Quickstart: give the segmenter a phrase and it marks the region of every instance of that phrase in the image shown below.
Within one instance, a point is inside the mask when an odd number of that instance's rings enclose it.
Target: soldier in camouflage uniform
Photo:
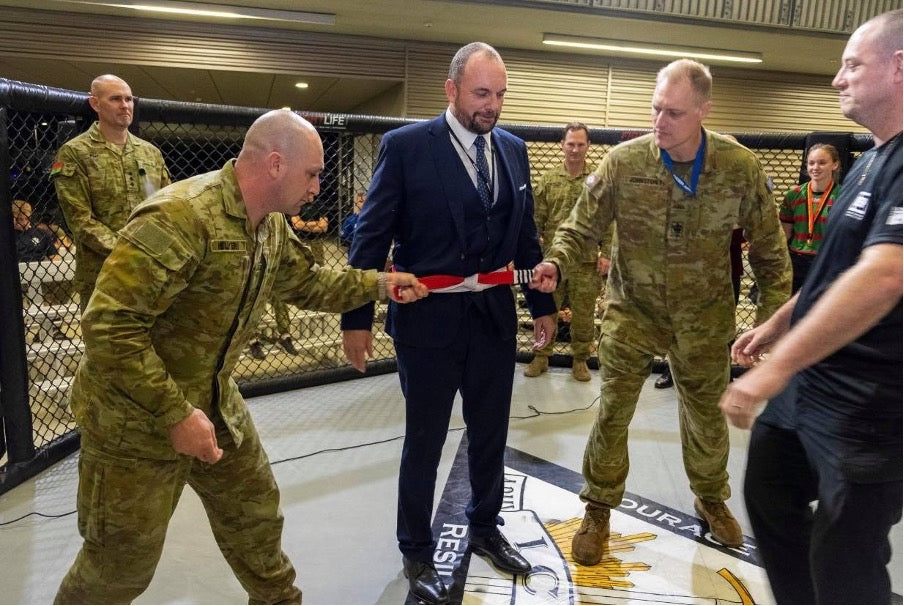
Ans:
[[[81,430],[82,449],[79,463],[78,526],[85,543],[55,596],[57,603],[130,603],[150,582],[162,549],[168,523],[186,483],[201,497],[219,547],[253,603],[300,602],[301,592],[294,586],[295,570],[281,549],[282,515],[279,509],[279,492],[260,440],[232,374],[244,345],[255,330],[271,292],[301,307],[340,313],[385,295],[390,286],[399,285],[405,303],[426,294],[426,289],[411,276],[358,270],[328,271],[315,265],[309,250],[291,233],[282,213],[294,214],[319,191],[319,175],[323,168],[323,149],[316,131],[307,121],[286,110],[266,113],[251,126],[239,157],[219,170],[175,183],[135,209],[101,272],[83,322],[85,351],[74,380],[70,403]]]
[[[79,303],[83,315],[101,267],[115,244],[117,231],[124,226],[132,210],[143,200],[171,181],[161,153],[155,146],[129,133],[128,128],[132,122],[134,102],[130,88],[126,82],[114,75],[103,75],[92,81],[89,102],[99,119],[85,132],[65,143],[59,150],[51,171],[61,209],[76,243],[76,264],[73,283],[80,297]]]
[[[582,190],[582,184],[591,171],[586,161],[590,143],[589,129],[579,121],[566,124],[561,145],[564,156],[563,164],[546,172],[540,177],[534,190],[534,219],[544,247],[549,247],[556,229],[569,215]],[[595,328],[594,323],[597,302],[601,288],[599,260],[608,256],[607,243],[601,242],[599,246],[589,250],[585,256],[567,269],[568,279],[561,284],[554,294],[557,309],[561,310],[566,296],[571,310],[570,330],[572,358],[572,374],[578,381],[590,381],[590,376],[587,361],[595,347]],[[536,353],[534,358],[524,371],[526,377],[537,377],[548,369],[548,357],[553,353],[554,339]]]
[[[730,497],[727,469],[729,430],[718,408],[719,397],[729,381],[729,344],[736,330],[728,249],[734,225],[740,225],[750,243],[749,259],[762,293],[757,310],[757,322],[762,322],[788,299],[790,292],[790,263],[776,208],[763,171],[753,152],[701,126],[710,108],[711,77],[707,68],[691,60],[679,60],[659,71],[652,104],[653,132],[615,147],[586,180],[581,197],[568,220],[557,231],[546,261],[536,267],[534,284],[548,291],[566,269],[597,245],[599,235],[615,220],[616,235],[598,354],[602,378],[600,410],[585,451],[583,470],[585,485],[580,496],[588,504],[583,522],[572,543],[574,560],[589,566],[599,562],[609,531],[609,510],[620,505],[628,471],[627,434],[642,385],[650,373],[653,355],[668,354],[680,403],[680,431],[685,465],[696,508],[716,540],[731,547],[743,544],[741,529],[724,502]]]

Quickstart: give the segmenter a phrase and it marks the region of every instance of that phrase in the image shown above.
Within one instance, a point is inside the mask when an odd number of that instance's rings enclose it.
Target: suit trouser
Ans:
[[[406,431],[400,467],[397,521],[397,534],[400,550],[406,557],[419,561],[431,561],[435,546],[431,525],[436,477],[456,392],[461,392],[464,421],[467,426],[469,478],[472,492],[466,511],[472,536],[485,536],[496,530],[503,497],[504,462],[515,360],[515,338],[502,338],[484,315],[471,308],[462,321],[460,333],[453,343],[441,348],[412,347],[395,342],[401,387],[406,400]]]
[[[679,402],[679,423],[684,464],[692,492],[703,499],[722,502],[730,497],[727,468],[729,444],[727,424],[717,405],[729,379],[729,361],[727,343],[703,343],[676,335],[668,354]],[[653,353],[640,351],[605,334],[601,338],[598,353],[600,363],[601,385],[600,409],[586,446],[583,463],[584,486],[580,495],[583,500],[614,508],[621,503],[629,468],[628,447],[628,428],[633,416],[641,389],[651,372]]]
[[[814,449],[809,446],[817,437],[798,430],[773,425],[760,419],[752,429],[744,487],[745,500],[759,552],[765,565],[775,599],[780,604],[890,604],[891,586],[886,566],[891,556],[888,533],[902,515],[902,481],[878,483],[856,483],[845,479],[837,468],[811,454]],[[819,500],[815,512],[809,503]]]
[[[601,291],[602,281],[597,271],[595,262],[574,264],[569,270],[567,279],[553,294],[557,310],[561,310],[566,296],[572,313],[570,329],[572,355],[574,360],[587,360],[594,351],[596,340],[595,319],[597,311],[597,301]],[[554,338],[543,348],[534,355],[548,357],[552,355],[555,344]]]
[[[222,459],[213,466],[185,457],[173,460],[145,459],[99,451],[85,435],[79,460],[78,527],[84,544],[57,592],[55,603],[130,603],[145,590],[152,578],[161,554],[168,525],[186,483],[193,488],[202,501],[219,548],[249,597],[250,603],[300,603],[301,591],[293,585],[296,572],[281,548],[283,518],[278,506],[279,492],[268,461],[253,425],[249,423],[241,447],[236,448],[223,427],[217,434],[217,439],[224,451]]]

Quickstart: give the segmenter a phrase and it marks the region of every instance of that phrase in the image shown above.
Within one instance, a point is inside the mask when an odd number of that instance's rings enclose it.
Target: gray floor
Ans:
[[[286,526],[283,547],[297,568],[306,604],[370,604],[403,603],[407,594],[394,537],[397,468],[404,428],[403,405],[396,374],[375,377],[259,398],[249,403],[281,487]],[[0,590],[0,602],[12,604],[49,603],[80,544],[74,512],[77,475],[76,454],[0,498]],[[566,369],[554,369],[537,379],[524,379],[521,364],[516,369],[509,446],[578,473],[587,432],[597,412],[598,379],[596,371],[590,383],[577,383]],[[187,489],[171,524],[164,553],[153,583],[137,603],[196,604],[244,603],[247,599],[217,550],[197,498]],[[654,390],[652,376],[644,387],[630,435],[631,471],[627,491],[693,517],[693,504],[681,461],[674,390]],[[735,494],[729,502],[747,535],[751,534],[739,490],[747,444],[747,433],[733,430],[730,469]],[[460,409],[456,407],[444,452],[437,492],[441,494],[463,433]],[[902,586],[901,526],[894,528],[893,589],[900,595]],[[670,565],[689,569],[699,562],[679,561]],[[566,493],[574,511],[580,511],[577,497]],[[482,601],[468,594],[464,603]]]

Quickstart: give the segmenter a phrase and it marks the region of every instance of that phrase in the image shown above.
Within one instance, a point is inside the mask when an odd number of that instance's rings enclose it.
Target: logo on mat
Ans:
[[[750,604],[772,601],[765,573],[758,561],[753,540],[747,536],[742,548],[727,548],[712,540],[699,519],[627,492],[620,506],[612,511],[609,541],[601,562],[594,566],[578,566],[571,558],[571,538],[582,522],[583,506],[577,495],[582,483],[580,474],[513,449],[507,449],[502,532],[534,566],[530,574],[516,577],[500,571],[467,550],[467,520],[464,513],[469,491],[466,457],[467,439],[463,438],[434,520],[434,530],[438,543],[433,562],[449,587],[453,603],[484,604],[595,604],[607,603]]]

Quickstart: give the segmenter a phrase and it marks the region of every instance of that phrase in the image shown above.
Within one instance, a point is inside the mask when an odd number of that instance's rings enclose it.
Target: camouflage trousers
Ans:
[[[597,311],[597,300],[601,291],[602,281],[596,269],[596,262],[576,264],[569,269],[567,280],[558,287],[553,294],[557,309],[561,309],[566,297],[572,313],[570,329],[572,355],[574,360],[586,360],[593,354],[596,342],[595,318]],[[543,348],[535,352],[535,356],[550,357],[556,344],[554,339]]]
[[[290,333],[290,321],[288,305],[280,299],[273,297],[270,302],[270,307],[274,316],[276,325],[276,334],[272,336],[277,338]]]
[[[268,461],[253,425],[248,422],[241,448],[236,448],[222,424],[218,422],[217,439],[224,452],[222,459],[213,466],[185,457],[173,460],[141,459],[122,452],[105,452],[94,446],[91,439],[83,435],[79,462],[78,529],[84,541],[75,561],[62,582],[55,599],[57,604],[128,604],[143,592],[151,581],[162,551],[168,524],[186,483],[192,487],[201,499],[219,548],[249,597],[249,603],[300,603],[301,592],[294,584],[296,572],[281,548],[283,520],[279,507],[279,492]]]
[[[730,368],[727,342],[704,343],[687,336],[676,335],[668,354],[679,402],[679,428],[685,469],[692,493],[706,500],[723,501],[730,497],[727,468],[729,445],[727,424],[718,407],[719,400],[728,383]],[[601,339],[598,354],[600,364],[601,388],[600,409],[586,446],[582,470],[585,483],[580,496],[584,500],[615,508],[621,503],[629,468],[628,451],[628,428],[633,416],[642,386],[651,373],[653,354],[641,351],[604,334]]]

